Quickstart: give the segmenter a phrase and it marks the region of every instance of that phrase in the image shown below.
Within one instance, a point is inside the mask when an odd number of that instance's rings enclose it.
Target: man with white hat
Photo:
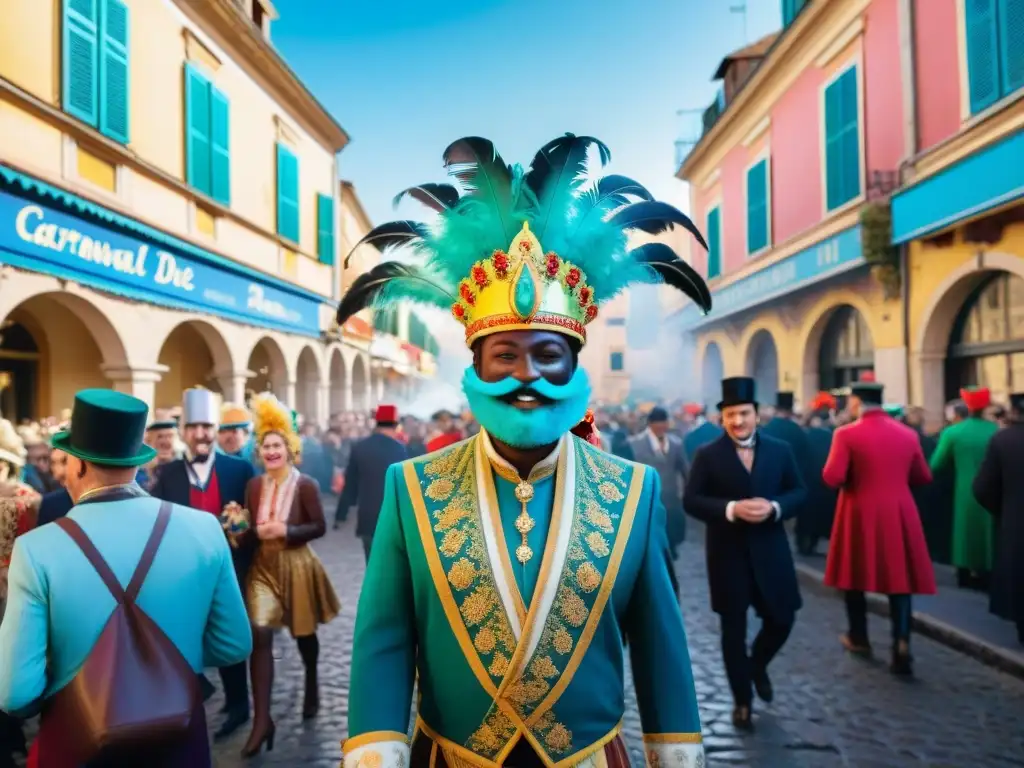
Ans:
[[[163,466],[150,493],[155,497],[202,510],[219,517],[224,508],[233,501],[244,507],[247,482],[255,475],[250,462],[215,451],[220,410],[216,395],[211,391],[199,387],[185,390],[180,421],[182,437],[186,445],[185,456]],[[224,712],[227,716],[214,738],[226,738],[249,720],[248,682],[245,662],[220,670],[225,696]],[[244,585],[252,551],[244,548],[232,548],[232,554],[239,584]]]

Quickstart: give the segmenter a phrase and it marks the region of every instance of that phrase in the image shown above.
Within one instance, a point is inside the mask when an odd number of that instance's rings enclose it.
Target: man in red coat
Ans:
[[[912,675],[912,660],[909,648],[911,617],[911,594],[934,594],[936,590],[933,567],[910,486],[930,483],[931,475],[916,433],[884,412],[882,384],[860,382],[852,386],[848,406],[856,421],[836,430],[823,474],[824,483],[840,490],[826,568],[825,584],[845,591],[849,630],[839,638],[848,652],[869,655],[865,592],[875,592],[889,596],[893,643],[891,672],[900,675]]]
[[[463,435],[456,425],[454,416],[448,410],[440,410],[432,416],[437,433],[426,443],[426,451],[430,453],[443,449],[464,439]]]

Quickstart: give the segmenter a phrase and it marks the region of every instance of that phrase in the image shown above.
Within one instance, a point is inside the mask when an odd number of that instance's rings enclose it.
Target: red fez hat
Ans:
[[[829,410],[833,410],[837,408],[837,401],[835,397],[828,392],[819,392],[811,403],[811,411]]]
[[[876,377],[873,371],[866,371],[859,377],[859,381],[863,383],[876,383]]]
[[[703,406],[697,403],[686,403],[683,409],[685,414],[693,416],[697,416],[701,414],[703,410]]]
[[[399,416],[397,406],[386,404],[382,404],[377,407],[375,415],[375,421],[379,424],[396,424],[399,420]]]
[[[967,388],[959,390],[961,397],[969,411],[974,412],[984,411],[991,403],[991,394],[989,388],[983,387],[981,388]]]

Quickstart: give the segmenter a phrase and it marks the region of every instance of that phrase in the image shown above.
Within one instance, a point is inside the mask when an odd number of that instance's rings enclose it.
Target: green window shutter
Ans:
[[[299,200],[298,196],[299,180],[298,160],[295,154],[282,144],[277,144],[277,231],[279,235],[295,243],[299,243]]]
[[[761,160],[749,169],[747,173],[747,246],[748,254],[753,254],[763,249],[769,244],[768,229],[768,193],[767,160]]]
[[[98,61],[99,0],[63,0],[62,58],[63,108],[69,114],[91,125],[97,125],[99,118],[99,84]]]
[[[214,86],[210,85],[210,111],[211,195],[217,201],[225,205],[230,205],[231,197],[230,129],[230,105],[226,96]]]
[[[210,99],[211,85],[203,74],[190,63],[186,63],[184,71],[185,81],[186,164],[186,181],[193,188],[212,197],[211,156],[211,147],[210,132],[211,126]]]
[[[1001,92],[999,72],[999,50],[996,11],[996,0],[965,0],[965,28],[970,106],[972,113],[983,110],[999,99]]]
[[[334,201],[332,197],[324,194],[317,194],[317,252],[320,262],[327,265],[333,265],[335,261],[334,212]]]
[[[120,143],[127,144],[129,140],[129,11],[123,0],[102,0],[101,27],[101,39],[99,69],[99,129],[103,134]]]
[[[1002,70],[1002,93],[1005,97],[1024,86],[1024,0],[999,0],[999,36]]]
[[[708,279],[718,277],[721,273],[720,217],[720,208],[716,207],[707,213],[707,235],[708,251],[707,274]]]
[[[859,104],[856,67],[851,67],[828,86],[825,92],[825,150],[826,172],[826,204],[828,210],[832,210],[848,202],[861,193],[860,173]]]

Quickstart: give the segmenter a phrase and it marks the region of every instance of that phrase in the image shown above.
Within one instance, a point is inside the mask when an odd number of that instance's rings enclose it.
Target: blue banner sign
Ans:
[[[293,291],[275,280],[205,262],[189,254],[96,225],[85,219],[0,191],[0,261],[16,267],[50,274],[134,299],[185,310],[214,314],[239,322],[317,337],[320,332],[320,303],[316,298]]]
[[[712,311],[704,318],[695,305],[691,304],[680,311],[677,317],[686,328],[707,324],[781,296],[825,278],[859,266],[864,263],[861,246],[861,231],[858,225],[781,260],[751,275],[712,292]]]

